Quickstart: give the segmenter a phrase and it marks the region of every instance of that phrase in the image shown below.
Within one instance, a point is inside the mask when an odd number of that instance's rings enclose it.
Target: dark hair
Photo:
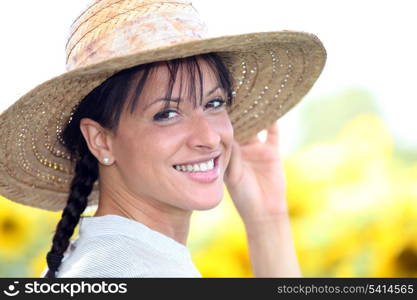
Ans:
[[[180,90],[182,86],[184,73],[189,83],[188,88],[189,96],[193,101],[195,107],[197,102],[196,87],[196,80],[200,85],[200,105],[202,100],[203,86],[203,78],[200,65],[199,58],[206,62],[215,75],[219,85],[227,92],[227,106],[231,106],[233,101],[232,92],[232,82],[230,74],[226,67],[218,55],[214,53],[209,53],[196,56],[140,65],[120,71],[109,78],[89,93],[75,109],[70,121],[62,131],[60,141],[70,154],[71,160],[75,162],[75,174],[71,183],[67,204],[62,213],[61,219],[57,225],[53,239],[52,247],[47,255],[48,272],[44,277],[53,278],[61,263],[64,253],[69,245],[69,241],[80,219],[81,215],[87,206],[89,196],[93,188],[95,181],[99,178],[98,165],[97,159],[89,150],[86,142],[80,130],[80,119],[89,118],[97,122],[103,127],[116,132],[121,114],[126,104],[130,106],[130,113],[134,112],[141,94],[150,75],[158,64],[165,65],[169,72],[169,79],[166,98],[170,98],[177,75],[180,74]],[[170,104],[167,100],[166,107]]]

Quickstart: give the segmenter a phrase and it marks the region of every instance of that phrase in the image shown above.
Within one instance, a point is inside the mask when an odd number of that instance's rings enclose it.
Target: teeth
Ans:
[[[212,159],[208,161],[203,163],[196,164],[190,165],[192,164],[186,165],[176,165],[174,166],[176,170],[186,172],[204,172],[212,170],[214,167],[214,159]]]

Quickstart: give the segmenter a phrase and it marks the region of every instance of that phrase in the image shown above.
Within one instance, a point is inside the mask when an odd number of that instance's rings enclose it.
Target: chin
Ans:
[[[219,205],[223,198],[223,188],[222,188],[218,191],[207,195],[207,193],[202,194],[194,195],[189,198],[188,207],[191,210],[196,210],[200,211],[213,209],[214,208]]]

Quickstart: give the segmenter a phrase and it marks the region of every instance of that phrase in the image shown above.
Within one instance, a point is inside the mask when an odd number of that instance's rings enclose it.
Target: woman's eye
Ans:
[[[209,105],[211,103],[218,103],[211,107],[214,107],[214,109],[218,109],[222,108],[225,104],[226,102],[221,98],[217,98],[215,99],[210,101],[206,104]]]
[[[161,122],[168,121],[174,118],[175,114],[177,114],[177,111],[170,109],[159,112],[153,118],[153,120]],[[225,101],[221,98],[217,98],[210,101],[206,104],[206,107],[212,107],[216,110],[218,110],[225,106]]]
[[[153,118],[156,121],[164,121],[172,119],[172,118],[168,117],[172,114],[170,113],[178,113],[174,110],[166,110],[161,112],[160,112],[156,114]]]

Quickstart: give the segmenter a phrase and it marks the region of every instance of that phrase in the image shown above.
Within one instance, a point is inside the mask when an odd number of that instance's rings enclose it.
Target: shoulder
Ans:
[[[57,277],[125,277],[141,277],[148,271],[142,255],[140,255],[142,251],[141,247],[130,238],[122,235],[101,235],[95,237],[79,240],[72,245],[67,257],[65,257],[59,269]]]

